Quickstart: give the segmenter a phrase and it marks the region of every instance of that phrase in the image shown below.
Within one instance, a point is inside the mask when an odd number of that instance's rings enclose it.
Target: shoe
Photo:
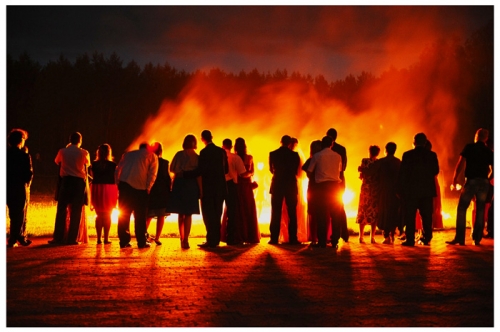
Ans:
[[[104,241],[104,244],[107,245],[113,243],[110,241]]]
[[[102,244],[102,241],[99,239],[97,242],[98,245]]]
[[[141,245],[138,245],[138,247],[142,249],[143,248],[149,248],[151,247],[151,243],[149,242],[147,242]]]
[[[404,246],[413,247],[415,243],[413,242],[409,242],[408,240],[406,241],[405,241],[400,245]]]
[[[21,246],[28,246],[33,242],[30,240],[23,240],[25,241],[20,241]]]
[[[454,245],[458,244],[462,246],[465,246],[465,243],[464,242],[460,242],[454,239],[454,240],[449,241],[445,241],[446,244]]]
[[[159,240],[154,240],[155,244],[159,246],[163,245],[162,244]]]
[[[364,238],[359,238],[359,243],[361,244],[365,244]]]
[[[228,244],[226,245],[243,245],[243,242],[232,241],[230,241],[226,243]]]
[[[279,244],[278,243],[278,241],[275,241],[272,240],[268,241],[268,244],[275,245]]]
[[[205,243],[199,244],[198,245],[199,247],[204,248],[215,248],[218,246],[216,245],[210,244],[206,242]]]
[[[7,243],[7,248],[11,248],[19,246],[16,244],[18,243],[12,243],[14,244],[9,243],[8,245]]]
[[[480,246],[480,241],[474,241],[474,245],[476,246]]]
[[[128,248],[132,247],[130,243],[128,243],[124,245],[120,245],[121,250],[122,249],[124,248]]]
[[[53,239],[54,240],[49,240],[48,243],[49,244],[55,245],[60,244],[62,243],[58,241]]]
[[[421,239],[416,242],[420,245],[428,246],[430,245],[429,241],[424,240],[426,239]]]
[[[383,244],[391,244],[391,241],[390,237],[387,237],[387,239],[386,237],[382,243]]]
[[[346,244],[348,242],[349,238],[349,236],[344,236],[346,237],[342,237],[342,239]]]

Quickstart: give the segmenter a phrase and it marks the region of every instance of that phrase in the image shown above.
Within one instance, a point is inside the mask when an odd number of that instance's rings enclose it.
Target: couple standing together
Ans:
[[[314,212],[317,225],[318,246],[326,247],[328,227],[330,220],[332,225],[332,245],[335,249],[340,238],[347,242],[348,240],[347,220],[342,200],[342,193],[345,188],[344,171],[347,163],[346,150],[343,146],[335,143],[337,132],[332,127],[321,141],[322,150],[311,158],[306,171],[310,177],[318,184],[321,194],[316,196],[317,200],[314,211],[309,211],[309,215]],[[297,214],[298,194],[297,177],[301,169],[299,154],[287,148],[291,140],[290,136],[286,135],[281,138],[281,147],[270,153],[269,160],[270,170],[273,175],[270,192],[271,196],[271,222],[270,226],[271,238],[268,244],[278,244],[279,237],[282,205],[284,200],[286,204],[289,218],[288,222],[289,244],[300,244],[297,238]]]

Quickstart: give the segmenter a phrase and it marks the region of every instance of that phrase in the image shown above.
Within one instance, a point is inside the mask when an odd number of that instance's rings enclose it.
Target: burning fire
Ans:
[[[254,156],[255,172],[253,180],[258,182],[259,186],[254,192],[261,224],[270,222],[270,200],[269,189],[272,176],[268,168],[269,153],[279,147],[281,137],[286,134],[298,138],[299,143],[296,149],[304,162],[309,155],[309,146],[312,141],[321,139],[329,128],[334,127],[338,132],[337,142],[347,148],[348,163],[345,173],[347,187],[343,199],[348,217],[356,217],[361,183],[357,169],[362,158],[368,157],[368,146],[376,144],[381,148],[381,158],[386,144],[391,141],[397,144],[396,157],[400,158],[405,151],[412,149],[413,136],[418,132],[426,132],[439,158],[442,171],[445,172],[449,156],[449,138],[453,136],[456,129],[456,119],[442,110],[455,110],[454,98],[441,91],[429,92],[425,99],[420,96],[415,96],[413,84],[385,80],[360,96],[366,103],[366,109],[361,112],[354,112],[346,105],[332,98],[320,97],[314,88],[291,82],[270,83],[253,90],[239,82],[225,87],[223,80],[217,84],[201,75],[192,79],[177,101],[164,101],[157,114],[146,122],[140,136],[129,146],[129,150],[136,149],[142,141],[161,141],[164,147],[163,158],[171,161],[175,153],[182,149],[182,141],[187,134],[194,134],[197,138],[204,129],[211,130],[215,144],[220,146],[224,138],[234,139],[242,136],[246,141],[248,153]],[[301,188],[302,204],[306,204],[307,179],[304,173],[298,181]],[[198,137],[198,153],[204,146]],[[433,111],[420,112],[423,105]]]

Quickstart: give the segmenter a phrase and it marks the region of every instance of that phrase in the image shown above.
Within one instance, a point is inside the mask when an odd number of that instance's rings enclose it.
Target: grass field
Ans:
[[[53,232],[57,202],[53,200],[53,196],[36,195],[32,195],[28,209],[27,220],[27,230],[28,236],[51,236]],[[446,199],[442,201],[443,208],[444,222],[444,228],[454,228],[455,224],[457,199]],[[172,215],[167,217],[163,230],[163,237],[178,237],[177,215]],[[191,237],[205,237],[206,231],[201,216],[194,215],[191,233]],[[86,217],[89,237],[95,237],[95,213],[86,206]],[[260,219],[260,228],[261,232],[264,237],[269,236],[269,211],[263,213]],[[348,217],[348,224],[351,234],[358,234],[358,228],[355,222],[356,211],[347,211]],[[117,220],[115,217],[110,232],[111,237],[117,237]],[[155,218],[153,219],[149,228],[151,234],[155,234],[156,224]],[[8,235],[10,222],[7,209],[6,214],[6,230]],[[469,208],[467,220],[468,227],[470,224],[472,208]],[[131,227],[131,233],[133,234],[134,229],[132,220]]]

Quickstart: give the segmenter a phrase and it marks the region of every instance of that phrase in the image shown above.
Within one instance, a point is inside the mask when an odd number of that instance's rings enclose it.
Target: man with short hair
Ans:
[[[297,216],[298,192],[297,177],[300,164],[300,158],[297,152],[292,151],[288,147],[291,142],[291,137],[285,134],[281,139],[281,147],[270,153],[269,158],[270,172],[273,174],[270,191],[271,197],[271,219],[270,226],[271,238],[268,244],[278,244],[283,203],[284,199],[287,207],[288,217],[288,222],[289,244],[300,244],[297,238]]]
[[[340,155],[332,150],[333,139],[329,136],[324,136],[321,142],[322,150],[314,155],[307,170],[308,174],[314,174],[314,179],[316,184],[317,196],[318,201],[316,202],[317,212],[316,220],[317,220],[318,247],[326,247],[328,225],[330,219],[332,224],[332,247],[336,249],[341,235],[341,226],[342,218],[341,214],[342,210],[341,196],[342,190],[342,182],[340,177],[340,173],[342,169],[342,159]]]
[[[17,241],[23,246],[29,246],[32,242],[26,238],[26,215],[29,198],[29,190],[33,175],[33,171],[31,157],[26,151],[25,146],[25,141],[28,137],[27,132],[21,129],[13,129],[9,134],[7,139],[8,145],[6,160],[6,176],[7,180],[6,201],[9,210],[10,226],[10,233],[7,247],[11,248],[17,245]]]
[[[237,190],[238,176],[244,176],[248,173],[241,158],[230,151],[233,147],[232,142],[229,138],[223,139],[223,148],[226,152],[228,160],[228,172],[225,176],[227,188],[227,195],[225,199],[226,205],[227,219],[225,232],[226,244],[231,245],[239,244],[243,243],[243,239],[238,235],[240,230],[237,229],[237,221],[238,195]]]
[[[342,168],[340,173],[341,185],[341,194],[343,195],[345,191],[346,186],[344,173],[346,169],[347,163],[347,157],[346,148],[336,142],[337,136],[337,132],[335,128],[331,128],[327,131],[326,136],[330,136],[332,138],[333,142],[331,149],[337,153],[341,156],[342,164]],[[341,201],[341,208],[339,217],[341,218],[339,226],[340,226],[341,238],[348,243],[349,233],[347,226],[347,218],[343,201]]]
[[[202,182],[202,188],[201,207],[203,219],[207,231],[206,238],[206,242],[198,245],[203,248],[215,248],[220,244],[221,232],[221,220],[223,209],[224,200],[226,199],[227,191],[226,175],[228,172],[228,158],[226,152],[221,148],[214,144],[212,134],[209,130],[203,130],[201,134],[201,139],[205,146],[200,152],[197,169],[190,171],[183,172],[184,177],[189,178],[201,176]]]
[[[472,199],[475,198],[476,202],[476,219],[472,233],[472,237],[475,245],[479,245],[483,236],[485,204],[488,193],[489,185],[489,179],[492,175],[493,169],[493,151],[487,147],[486,142],[488,140],[489,132],[488,130],[481,128],[476,131],[474,142],[466,145],[460,154],[459,159],[455,168],[452,185],[455,186],[458,184],[458,178],[464,169],[466,181],[461,192],[457,209],[456,226],[456,233],[454,239],[450,241],[446,241],[447,244],[456,245],[454,244],[465,245],[466,221],[466,213]]]
[[[417,133],[414,138],[414,149],[405,152],[402,157],[398,181],[398,193],[402,201],[402,205],[404,213],[404,222],[406,226],[406,241],[401,244],[404,246],[414,246],[415,242],[415,221],[417,209],[421,215],[423,227],[423,233],[418,243],[424,245],[429,245],[432,238],[432,221],[433,199],[437,194],[436,192],[435,177],[439,172],[439,165],[436,153],[426,148],[427,138],[424,133]]]
[[[130,242],[131,238],[130,233],[130,218],[133,211],[134,214],[135,224],[135,234],[137,242],[139,248],[149,248],[151,244],[147,241],[146,232],[146,224],[149,194],[156,180],[158,169],[158,158],[155,153],[149,151],[147,143],[141,143],[139,150],[135,150],[124,153],[115,171],[115,180],[118,186],[119,194],[119,205],[120,215],[118,221],[118,233],[120,244],[120,248],[127,248],[131,247]]]
[[[64,240],[67,212],[69,207],[70,221],[66,243],[72,245],[80,244],[77,241],[81,220],[83,204],[85,204],[85,195],[87,176],[87,170],[90,165],[90,157],[88,151],[81,148],[82,140],[82,136],[78,131],[70,135],[70,143],[66,147],[59,150],[54,162],[60,166],[60,170],[59,174],[61,178],[57,200],[58,200],[55,224],[53,238],[49,243],[54,244],[62,244]]]

